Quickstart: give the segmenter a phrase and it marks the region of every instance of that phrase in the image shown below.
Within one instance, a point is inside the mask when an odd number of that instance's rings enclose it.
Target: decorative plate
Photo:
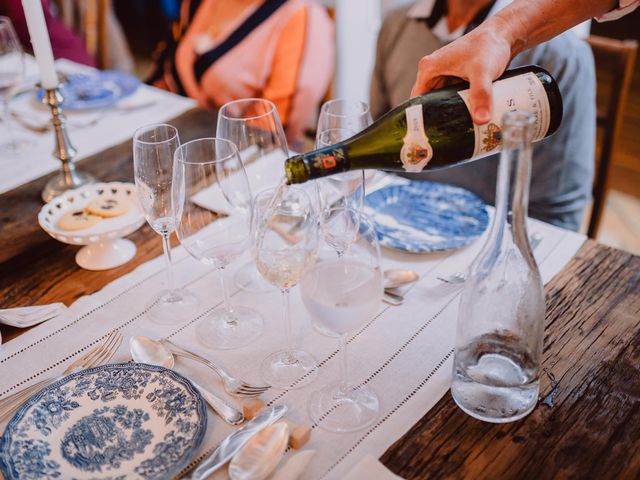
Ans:
[[[72,74],[67,76],[66,82],[62,83],[60,87],[64,97],[63,108],[70,110],[83,110],[107,107],[132,94],[141,83],[135,76],[117,71],[96,71],[88,74]],[[44,94],[43,90],[38,90],[37,98],[40,102]]]
[[[382,246],[415,253],[440,251],[463,247],[470,243],[484,232],[488,223],[488,217],[483,200],[468,190],[452,185],[427,181],[411,181],[407,184],[386,186],[366,196],[366,210],[372,217]]]
[[[196,453],[203,439],[207,422],[205,403],[190,382],[180,375],[162,367],[132,363],[99,366],[72,374],[43,389],[32,397],[16,414],[8,425],[0,442],[0,466],[7,480],[14,479],[147,479],[172,478],[185,466]]]

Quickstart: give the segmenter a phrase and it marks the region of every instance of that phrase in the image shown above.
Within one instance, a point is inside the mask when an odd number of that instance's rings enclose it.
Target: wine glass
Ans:
[[[20,86],[23,80],[24,74],[24,57],[21,45],[9,18],[0,15],[0,95],[3,105],[3,119],[6,125],[9,141],[0,145],[0,149],[7,153],[20,153],[30,142],[25,139],[17,139],[14,135],[11,125],[10,116],[9,102],[14,93]]]
[[[223,349],[237,348],[249,344],[261,334],[263,326],[262,315],[253,309],[243,306],[231,306],[224,281],[224,269],[235,259],[250,248],[251,236],[252,197],[247,177],[236,146],[228,140],[216,138],[203,138],[182,144],[175,152],[173,183],[173,200],[177,220],[176,231],[181,243],[190,255],[206,265],[212,265],[218,270],[225,307],[215,310],[202,319],[197,328],[198,339],[208,347]],[[221,213],[202,208],[196,203],[199,194],[213,186],[217,182],[223,194]]]
[[[253,162],[269,163],[269,166],[263,165],[252,168],[248,174],[250,187],[254,194],[266,188],[275,187],[281,179],[276,172],[281,171],[284,161],[288,156],[288,149],[285,134],[275,105],[267,100],[255,98],[248,98],[225,103],[218,112],[217,123],[217,137],[229,140],[236,144],[245,167]],[[274,288],[259,275],[253,262],[249,262],[238,269],[234,278],[236,285],[243,290],[254,293],[260,293],[270,291]]]
[[[292,326],[289,302],[289,290],[296,285],[304,273],[315,261],[318,245],[318,221],[312,201],[305,191],[298,187],[288,187],[282,191],[274,189],[266,190],[256,196],[254,207],[254,256],[258,270],[263,277],[282,291],[284,306],[285,348],[273,353],[263,360],[261,370],[263,378],[268,384],[290,389],[302,387],[312,381],[317,374],[317,363],[312,355],[293,346]]]
[[[135,132],[133,141],[134,177],[138,197],[148,223],[154,231],[162,236],[167,287],[148,307],[148,312],[151,318],[159,323],[172,324],[178,319],[183,319],[194,313],[199,303],[198,298],[187,290],[176,288],[174,281],[171,255],[170,236],[175,229],[176,221],[172,206],[171,189],[174,153],[180,144],[177,128],[167,124],[151,124],[140,128]]]
[[[322,255],[315,265],[305,274],[300,285],[303,302],[315,324],[340,336],[340,380],[312,393],[309,402],[309,412],[312,420],[327,430],[339,432],[347,432],[359,429],[374,421],[379,411],[379,403],[377,395],[364,384],[357,385],[348,378],[346,348],[348,334],[356,330],[374,315],[379,307],[383,291],[383,276],[380,265],[380,255],[378,241],[374,226],[366,216],[359,214],[359,233],[349,249],[344,254],[342,258],[337,258],[333,255]]]

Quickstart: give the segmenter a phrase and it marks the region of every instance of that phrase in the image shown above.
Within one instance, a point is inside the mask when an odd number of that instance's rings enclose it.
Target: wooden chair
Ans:
[[[598,72],[609,77],[607,82],[598,81],[597,92],[597,126],[601,131],[601,141],[599,145],[599,155],[597,156],[593,189],[593,204],[587,233],[590,238],[595,238],[597,235],[607,195],[610,168],[617,138],[622,122],[624,108],[630,83],[634,68],[634,64],[639,42],[632,40],[618,40],[599,36],[591,35],[587,40],[592,48]]]
[[[61,17],[66,25],[81,34],[84,40],[87,50],[97,61],[98,68],[104,69],[108,64],[108,16],[111,5],[110,0],[58,0],[58,5],[61,13]]]

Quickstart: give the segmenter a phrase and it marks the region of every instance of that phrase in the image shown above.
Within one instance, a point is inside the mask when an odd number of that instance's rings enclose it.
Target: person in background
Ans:
[[[65,26],[63,22],[57,17],[52,14],[50,0],[42,0],[44,14],[51,42],[54,58],[65,58],[78,63],[94,67],[96,66],[96,61],[88,52],[80,36]],[[0,3],[0,15],[6,15],[11,19],[17,34],[24,49],[29,52],[31,51],[31,44],[21,0],[2,0]]]
[[[204,107],[218,108],[227,102],[242,98],[257,97],[271,100],[276,106],[289,142],[294,148],[301,143],[309,117],[320,102],[332,78],[334,58],[333,25],[324,7],[307,0],[184,0],[181,6],[181,15],[174,28],[174,37],[162,49],[156,61],[156,67],[148,82],[160,87],[194,98]]]
[[[572,230],[579,230],[585,208],[590,198],[594,166],[595,132],[595,69],[590,46],[571,32],[518,54],[510,64],[511,68],[531,64],[537,64],[549,71],[557,81],[563,96],[564,112],[562,125],[555,135],[534,144],[529,209],[529,216]],[[421,0],[408,7],[395,10],[385,20],[379,34],[375,66],[371,86],[370,99],[372,115],[376,118],[405,100],[416,77],[418,63],[423,56],[428,55],[474,29],[508,4],[509,0]],[[439,171],[411,175],[411,177],[460,185],[476,193],[487,202],[494,203],[497,174],[498,155],[493,155],[482,160]],[[480,58],[491,57],[492,51],[477,53]]]
[[[474,123],[481,124],[488,122],[491,116],[491,82],[501,75],[508,65],[511,59],[524,50],[545,41],[594,16],[599,21],[615,20],[635,10],[640,4],[639,0],[516,0],[478,28],[461,37],[444,47],[420,59],[416,80],[411,91],[412,96],[422,94],[440,86],[451,77],[458,77],[469,81],[471,112]]]

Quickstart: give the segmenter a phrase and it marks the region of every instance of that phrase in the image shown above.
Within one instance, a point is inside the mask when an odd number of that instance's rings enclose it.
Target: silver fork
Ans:
[[[109,361],[115,353],[122,340],[122,334],[117,330],[112,330],[101,344],[82,357],[79,358],[72,363],[63,371],[62,375],[42,380],[0,400],[0,421],[2,421],[12,414],[29,398],[36,392],[65,376],[78,371],[96,366]]]
[[[219,366],[215,365],[207,359],[199,355],[185,349],[179,346],[167,339],[160,340],[173,354],[197,361],[207,366],[219,375],[223,382],[224,388],[230,395],[248,397],[254,397],[260,395],[272,387],[268,385],[259,386],[253,385],[236,378]]]
[[[456,272],[446,277],[435,277],[440,281],[445,283],[455,285],[459,285],[465,283],[467,279],[467,272]],[[532,250],[535,250],[542,240],[542,235],[536,232],[532,234],[529,238],[530,245]]]

